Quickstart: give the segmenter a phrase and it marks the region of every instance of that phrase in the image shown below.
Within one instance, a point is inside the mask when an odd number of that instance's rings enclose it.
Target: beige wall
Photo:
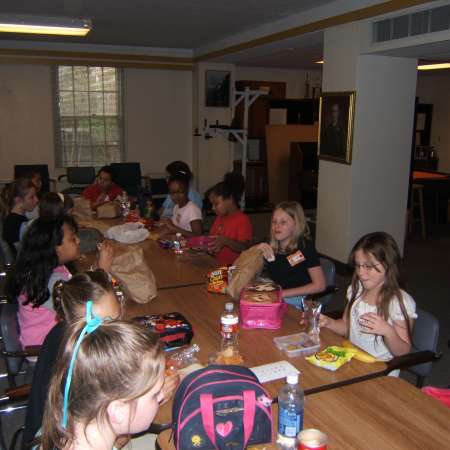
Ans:
[[[420,103],[428,103],[433,104],[433,111],[431,133],[431,145],[434,146],[438,154],[439,160],[438,171],[450,172],[450,129],[449,125],[450,113],[450,71],[438,71],[429,73],[419,73],[417,85],[417,94]]]
[[[54,166],[53,127],[51,83],[51,71],[49,66],[19,65],[12,65],[0,64],[0,179],[9,179],[13,177],[13,164],[40,163],[48,162],[51,171]]]
[[[269,68],[252,67],[236,66],[236,80],[252,80],[261,81],[286,82],[286,98],[305,98],[305,83],[307,75],[310,86],[310,96],[312,92],[312,86],[321,86],[322,78],[322,70],[296,70]]]
[[[152,172],[160,173],[171,160],[183,159],[192,164],[192,72],[186,71],[127,69],[125,73],[125,124],[127,161],[141,161],[143,173]],[[54,168],[54,139],[52,107],[51,70],[50,66],[38,65],[14,65],[0,64],[0,179],[8,179],[12,177],[14,164],[27,163],[48,163],[51,174],[55,175],[64,171]]]

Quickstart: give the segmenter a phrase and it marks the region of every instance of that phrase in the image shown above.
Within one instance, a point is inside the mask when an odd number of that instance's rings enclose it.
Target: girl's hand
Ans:
[[[226,238],[223,236],[218,235],[216,236],[210,236],[214,238],[214,241],[208,245],[208,250],[209,252],[214,254],[219,252],[222,248],[226,246]]]
[[[319,326],[324,328],[328,328],[330,324],[331,324],[333,319],[325,315],[321,314],[320,313],[319,322]]]
[[[114,255],[113,247],[109,241],[106,240],[101,243],[99,250],[98,267],[102,269],[107,272],[111,272],[112,263]]]
[[[274,251],[270,245],[266,243],[262,243],[257,246],[263,253],[264,258],[269,262],[273,262],[275,259]]]
[[[391,325],[386,322],[384,318],[375,313],[368,313],[361,316],[359,320],[360,325],[364,328],[364,333],[374,334],[382,336],[386,336],[392,332],[393,328]]]
[[[164,384],[162,390],[162,394],[163,396],[160,405],[162,405],[166,403],[170,400],[179,384],[180,380],[180,378],[178,374],[173,374],[165,377],[164,382]]]
[[[164,218],[159,221],[163,223],[165,228],[170,232],[174,232],[178,231],[178,229],[174,224],[170,218]]]

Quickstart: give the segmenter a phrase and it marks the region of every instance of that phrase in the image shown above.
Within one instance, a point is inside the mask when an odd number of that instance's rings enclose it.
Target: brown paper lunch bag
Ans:
[[[93,215],[93,213],[90,205],[90,201],[86,199],[83,197],[75,197],[74,200],[73,212],[72,215],[77,219],[91,219]]]
[[[120,213],[120,206],[117,202],[113,201],[112,201],[105,203],[97,207],[97,218],[100,219],[110,219],[114,218],[119,217]]]
[[[157,296],[157,290],[155,277],[145,260],[142,247],[138,245],[134,245],[114,243],[114,256],[112,264],[111,273],[115,276],[124,284],[125,292],[125,296],[132,299],[138,303],[147,303]]]
[[[233,299],[238,300],[240,296],[242,289],[255,279],[262,271],[264,264],[264,260],[262,251],[256,245],[242,252],[236,260],[234,264],[236,268],[233,272],[232,279],[227,288],[227,292]]]

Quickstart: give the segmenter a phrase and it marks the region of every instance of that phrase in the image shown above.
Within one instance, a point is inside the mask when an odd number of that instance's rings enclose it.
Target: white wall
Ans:
[[[402,250],[404,242],[411,146],[416,80],[417,75],[416,60],[382,56],[360,55],[359,38],[365,24],[354,23],[325,30],[323,91],[356,91],[356,98],[352,162],[349,166],[320,160],[316,246],[320,252],[345,262],[352,247],[361,236],[369,232],[384,231],[392,235]]]
[[[286,82],[286,98],[305,98],[305,83],[307,75],[310,87],[310,95],[312,95],[312,86],[321,86],[322,82],[322,70],[296,70],[269,68],[252,67],[236,66],[236,80],[250,80],[261,81]]]
[[[125,72],[126,81],[125,88],[125,104],[127,159],[131,161],[140,161],[143,173],[164,173],[165,166],[173,160],[183,160],[192,165],[192,71],[128,69]]]
[[[125,69],[125,119],[127,161],[141,161],[143,173],[152,172],[163,172],[166,164],[175,159],[183,159],[192,164],[192,72],[184,71]],[[18,65],[0,64],[0,179],[11,179],[14,164],[39,163],[48,163],[50,172],[54,175],[65,171],[55,168],[53,118],[52,107],[53,103],[50,66],[40,65]]]
[[[433,104],[433,111],[431,133],[431,144],[437,151],[439,159],[438,171],[450,172],[450,129],[449,125],[450,115],[450,71],[438,71],[429,73],[419,73],[417,83],[417,94],[420,103],[426,103]]]

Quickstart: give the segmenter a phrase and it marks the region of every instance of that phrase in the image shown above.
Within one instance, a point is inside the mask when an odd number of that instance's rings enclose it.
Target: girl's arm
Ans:
[[[202,221],[198,219],[190,222],[191,227],[192,231],[185,230],[177,226],[173,223],[171,219],[162,219],[161,221],[164,223],[169,232],[174,233],[181,233],[183,236],[188,237],[201,236],[203,231]]]
[[[251,246],[251,242],[247,240],[243,241],[231,239],[221,235],[217,236],[211,236],[215,238],[213,243],[209,246],[209,250],[213,253],[217,253],[224,247],[228,247],[232,250],[236,252],[241,252],[245,250]]]
[[[321,292],[325,290],[326,284],[324,274],[321,266],[312,267],[307,269],[311,279],[311,282],[303,286],[295,288],[287,289],[283,290],[283,298],[293,297],[298,296],[312,294]]]
[[[343,314],[342,318],[338,319],[333,319],[325,315],[320,315],[319,323],[320,327],[327,328],[339,335],[344,336],[348,334],[347,311],[348,305]]]
[[[389,350],[394,356],[398,356],[409,353],[411,349],[411,342],[408,335],[407,326],[404,320],[395,320],[392,325],[385,321],[385,319],[375,313],[369,313],[361,316],[360,323],[365,327],[368,333],[382,336],[385,343]],[[414,320],[410,319],[410,325],[412,330],[413,321]]]

